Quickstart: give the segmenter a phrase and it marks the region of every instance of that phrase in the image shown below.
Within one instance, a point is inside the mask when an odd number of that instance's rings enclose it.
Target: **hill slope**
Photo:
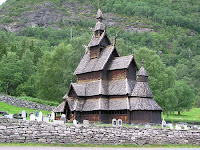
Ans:
[[[3,68],[0,72],[0,91],[8,94],[17,95],[25,95],[55,101],[61,101],[61,97],[65,95],[71,79],[75,82],[75,78],[72,74],[84,53],[85,49],[81,46],[88,44],[92,34],[88,27],[94,27],[97,7],[97,0],[90,0],[86,1],[76,0],[27,0],[8,0],[4,5],[0,6],[0,67]],[[166,90],[174,85],[176,80],[186,83],[195,94],[195,98],[189,102],[195,106],[200,106],[200,83],[199,79],[200,75],[200,36],[199,32],[200,8],[200,1],[188,0],[189,1],[167,0],[106,0],[101,2],[101,7],[104,16],[108,34],[112,38],[119,30],[119,36],[117,40],[117,48],[121,55],[129,55],[133,51],[140,53],[140,47],[146,47],[156,53],[155,57],[161,60],[164,67],[170,67],[166,71],[170,76],[162,75],[162,70],[156,74],[154,71],[160,67],[156,61],[154,64],[146,64],[148,73],[153,78],[150,78],[150,87],[161,87],[164,89],[159,89],[153,88],[153,94],[161,106],[167,110],[167,106],[174,101],[165,101],[166,98],[173,99],[176,97],[168,98],[175,93],[170,93]],[[151,55],[148,57],[143,56],[146,62],[152,62],[147,59],[153,59]],[[165,78],[168,79],[173,77],[172,83],[164,82]],[[161,98],[164,93],[168,94],[165,98]],[[160,103],[159,99],[164,99]],[[138,57],[137,63],[140,64]]]

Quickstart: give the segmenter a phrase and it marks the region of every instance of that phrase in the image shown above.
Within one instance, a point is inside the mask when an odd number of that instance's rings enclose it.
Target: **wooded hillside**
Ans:
[[[92,35],[88,27],[94,27],[95,23],[95,16],[97,9],[97,0],[29,0],[9,0],[0,7],[0,92],[16,96],[27,96],[40,98],[42,99],[61,102],[63,97],[67,91],[71,80],[76,81],[73,73],[85,51],[82,45],[87,45]],[[178,111],[200,106],[200,7],[200,1],[194,0],[113,0],[101,0],[101,7],[107,27],[107,31],[111,41],[116,32],[119,32],[117,40],[117,48],[121,55],[129,55],[134,52],[135,58],[140,67],[142,58],[144,60],[146,68],[150,77],[149,82],[155,99],[164,110],[165,112]]]

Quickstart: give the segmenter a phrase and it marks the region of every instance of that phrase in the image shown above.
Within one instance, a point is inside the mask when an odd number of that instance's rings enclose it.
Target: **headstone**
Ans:
[[[35,115],[33,114],[31,114],[30,117],[30,121],[35,121],[36,119]]]
[[[73,122],[74,125],[77,125],[78,124],[77,120],[74,119]]]
[[[148,123],[147,125],[146,123],[145,128],[150,128],[151,127]]]
[[[122,125],[122,120],[120,119],[117,120],[117,125],[121,127]]]
[[[63,120],[53,120],[53,123],[61,125],[64,125],[65,124]]]
[[[196,125],[194,125],[193,128],[193,130],[198,130],[198,126]]]
[[[62,114],[60,120],[61,120],[65,121],[63,122],[66,123],[66,115],[64,114]]]
[[[23,119],[26,118],[26,111],[24,109],[22,112],[22,117]]]
[[[167,124],[167,125],[172,131],[173,127],[173,124]]]
[[[9,115],[4,115],[4,118],[12,119],[13,118],[13,114],[7,114]]]
[[[55,113],[53,111],[51,114],[51,120],[50,118],[51,121],[55,120]]]
[[[89,120],[83,120],[83,126],[85,127],[89,127]]]
[[[115,127],[117,126],[117,121],[114,117],[114,119],[112,119],[112,126]]]
[[[43,121],[45,122],[49,122],[50,120],[50,118],[48,117],[43,117]]]
[[[41,111],[39,113],[39,117],[37,117],[37,121],[43,121],[43,115]]]
[[[189,129],[187,125],[183,125],[184,129],[184,130],[188,130]]]
[[[162,124],[162,128],[166,127],[166,122],[163,117]]]
[[[175,129],[177,130],[181,130],[181,126],[178,124],[176,124]]]

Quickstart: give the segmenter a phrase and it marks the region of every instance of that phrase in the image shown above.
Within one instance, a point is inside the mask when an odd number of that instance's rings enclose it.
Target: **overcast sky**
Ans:
[[[6,0],[0,0],[0,5],[4,3]]]

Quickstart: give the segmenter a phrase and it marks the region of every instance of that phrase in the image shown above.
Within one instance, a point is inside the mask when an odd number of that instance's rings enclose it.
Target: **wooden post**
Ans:
[[[131,111],[129,110],[127,110],[127,112],[128,124],[131,124]]]
[[[102,119],[101,110],[99,110],[99,121],[102,122]]]

